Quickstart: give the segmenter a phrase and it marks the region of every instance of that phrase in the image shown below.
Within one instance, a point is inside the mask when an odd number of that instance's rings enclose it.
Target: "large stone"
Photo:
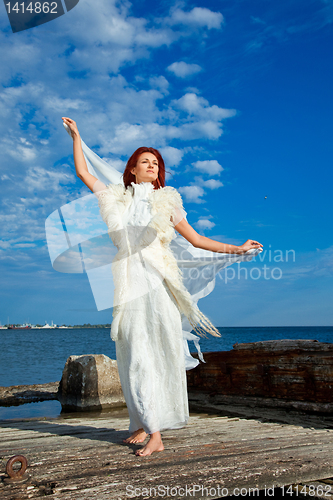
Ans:
[[[59,386],[58,395],[58,399],[62,406],[63,411],[79,411],[98,410],[103,408],[123,406],[125,402],[121,387],[116,361],[111,359],[104,355],[91,355],[71,356],[67,359]]]

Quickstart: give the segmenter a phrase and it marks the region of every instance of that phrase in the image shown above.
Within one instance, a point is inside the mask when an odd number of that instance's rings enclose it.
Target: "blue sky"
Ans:
[[[204,235],[228,243],[241,244],[250,237],[264,244],[264,253],[253,262],[241,265],[248,270],[233,278],[231,270],[218,276],[214,292],[198,304],[217,326],[333,325],[333,257],[331,192],[332,180],[332,86],[333,82],[332,39],[333,2],[329,0],[238,1],[128,2],[99,1],[81,0],[77,6],[64,16],[36,28],[12,34],[4,7],[0,15],[1,59],[0,129],[1,159],[0,321],[5,324],[9,315],[10,322],[103,323],[111,321],[111,310],[97,311],[87,276],[58,273],[52,269],[45,239],[45,220],[57,208],[90,192],[74,175],[71,140],[63,129],[61,115],[76,119],[83,139],[96,153],[122,169],[128,156],[139,146],[148,145],[161,149],[169,172],[168,183],[179,189],[191,224]]]

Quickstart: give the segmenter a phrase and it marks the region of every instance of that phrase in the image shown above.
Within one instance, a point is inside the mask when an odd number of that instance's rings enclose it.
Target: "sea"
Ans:
[[[67,358],[72,355],[97,354],[104,354],[112,359],[116,359],[115,350],[115,344],[110,337],[110,328],[78,328],[74,329],[62,329],[0,330],[1,347],[0,352],[0,386],[29,385],[60,381]],[[303,326],[284,327],[220,327],[221,338],[201,338],[200,343],[202,352],[224,351],[231,350],[234,344],[268,340],[289,339],[314,339],[321,342],[333,343],[333,326]],[[61,408],[59,401],[47,401],[39,403],[32,403],[10,407],[0,407],[0,420],[13,418],[48,417],[55,417],[60,414]],[[192,341],[189,345],[191,352],[197,352]]]

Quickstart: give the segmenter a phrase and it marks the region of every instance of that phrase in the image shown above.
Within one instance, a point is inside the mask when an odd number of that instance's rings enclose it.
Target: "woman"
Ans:
[[[125,443],[142,443],[150,435],[148,443],[135,453],[140,457],[164,450],[160,431],[169,428],[180,428],[186,424],[189,416],[188,408],[184,351],[182,333],[181,312],[187,317],[193,329],[202,335],[209,333],[215,336],[220,336],[218,331],[198,308],[183,283],[177,263],[169,247],[175,229],[196,248],[231,254],[243,254],[254,248],[260,249],[263,245],[253,240],[248,240],[241,246],[225,244],[199,235],[185,220],[181,197],[173,187],[164,187],[165,175],[164,161],[158,151],[152,148],[139,148],[129,159],[123,175],[124,186],[120,184],[106,186],[88,171],[76,122],[64,116],[62,121],[70,130],[73,140],[74,160],[77,175],[90,190],[98,194],[101,214],[108,227],[108,231],[118,250],[113,266],[115,293],[111,335],[116,344],[116,352],[119,374],[130,418],[130,436]]]

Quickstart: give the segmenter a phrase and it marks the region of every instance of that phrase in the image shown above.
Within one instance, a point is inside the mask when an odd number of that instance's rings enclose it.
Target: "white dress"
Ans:
[[[116,356],[121,383],[130,418],[130,433],[142,428],[149,434],[166,429],[182,427],[186,424],[189,416],[186,380],[185,359],[183,341],[181,315],[177,304],[166,283],[162,280],[159,285],[149,292],[141,295],[131,291],[137,298],[126,303],[125,311],[117,325]],[[138,184],[132,183],[134,191],[131,203],[122,216],[123,227],[138,227],[147,226],[152,217],[148,197],[154,187],[149,181]],[[141,270],[139,260],[136,268],[139,278],[133,278],[132,288],[141,286]],[[183,216],[179,210],[172,218],[175,226]],[[106,188],[100,183],[96,184],[99,189]]]
[[[143,428],[148,434],[170,428],[179,428],[186,424],[189,417],[185,369],[192,369],[200,362],[190,355],[187,340],[193,340],[198,350],[199,358],[203,361],[196,336],[191,333],[192,327],[186,317],[181,313],[174,296],[163,279],[148,293],[134,293],[140,286],[140,277],[135,276],[135,266],[131,266],[134,270],[130,280],[134,299],[126,302],[125,313],[121,315],[121,320],[111,322],[117,328],[116,353],[120,378],[130,417],[130,432]],[[51,214],[46,221],[46,235],[49,252],[53,268],[61,272],[86,272],[92,289],[98,311],[108,308],[115,302],[112,293],[113,283],[109,273],[110,267],[101,256],[100,242],[104,242],[105,228],[100,229],[95,215],[90,219],[89,205],[92,194],[62,207]],[[194,303],[211,293],[215,285],[215,276],[221,269],[238,262],[251,260],[263,249],[252,249],[242,255],[217,253],[195,248],[179,235],[170,243],[170,248],[182,272],[184,285]],[[152,217],[147,197],[153,188],[151,183],[133,184],[133,196],[130,204],[122,215],[123,228],[147,226]],[[89,172],[97,178],[94,188],[95,195],[109,183],[114,184],[122,183],[120,172],[97,156],[81,141]],[[186,211],[176,208],[171,219],[175,227],[185,215]],[[110,248],[106,245],[106,254],[111,256]],[[137,266],[139,274],[143,266]]]

